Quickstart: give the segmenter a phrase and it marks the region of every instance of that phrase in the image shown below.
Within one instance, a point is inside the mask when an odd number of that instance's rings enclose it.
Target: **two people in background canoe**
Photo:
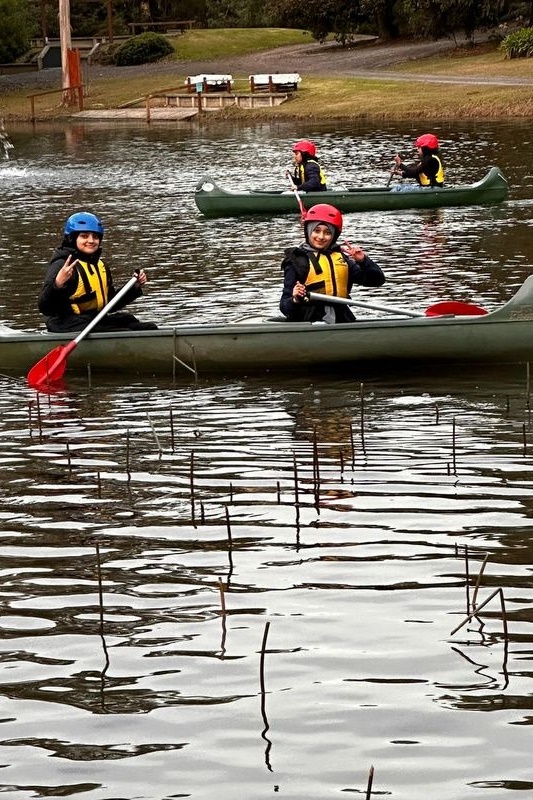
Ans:
[[[408,165],[404,164],[400,154],[395,155],[394,160],[396,165],[393,170],[394,174],[399,174],[404,178],[415,178],[418,184],[412,186],[408,189],[430,187],[444,187],[444,169],[438,139],[434,134],[427,133],[418,137],[415,142],[419,158],[415,163]],[[407,187],[401,187],[404,191]],[[398,191],[400,187],[395,187]]]
[[[327,183],[325,175],[316,156],[316,146],[311,140],[300,140],[293,145],[292,149],[294,156],[294,171],[292,175],[292,180],[298,191],[305,192],[310,192],[327,191]]]
[[[117,293],[110,271],[101,258],[101,244],[104,233],[104,226],[98,217],[89,212],[79,212],[70,216],[65,223],[63,241],[53,254],[48,266],[38,303],[39,311],[46,316],[47,329],[52,332],[63,333],[83,330]],[[105,316],[95,327],[95,331],[140,330],[157,329],[157,324],[150,322],[141,322],[133,314],[118,311]],[[122,308],[142,295],[147,278],[144,270],[139,270],[136,282],[115,307]]]
[[[355,321],[355,317],[348,306],[325,302],[308,302],[307,292],[314,292],[326,295],[349,298],[352,285],[357,284],[367,287],[381,287],[385,281],[385,276],[379,266],[367,256],[359,246],[346,244],[342,249],[337,243],[343,228],[343,216],[337,208],[328,204],[318,204],[308,210],[304,220],[305,242],[298,246],[287,249],[281,265],[284,276],[283,292],[280,302],[280,310],[289,321],[304,321],[330,323]]]

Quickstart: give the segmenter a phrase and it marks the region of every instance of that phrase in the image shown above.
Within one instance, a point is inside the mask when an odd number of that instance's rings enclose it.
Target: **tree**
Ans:
[[[380,39],[384,41],[397,37],[399,32],[398,28],[397,19],[396,8],[398,4],[397,0],[361,0],[361,11],[365,16],[369,22],[372,22],[376,32]]]
[[[271,0],[270,9],[275,19],[275,24],[288,27],[302,28],[310,31],[316,40],[323,42],[330,32],[337,34],[340,40],[346,40],[350,33],[355,33],[358,25],[365,18],[361,11],[358,0]]]
[[[399,11],[406,23],[409,31],[414,35],[424,38],[437,38],[463,31],[468,39],[472,39],[476,29],[497,25],[507,4],[504,0],[400,0]]]
[[[0,0],[0,18],[2,22],[0,29],[0,63],[12,62],[29,50],[31,38],[35,35],[37,27],[31,16],[27,0]]]

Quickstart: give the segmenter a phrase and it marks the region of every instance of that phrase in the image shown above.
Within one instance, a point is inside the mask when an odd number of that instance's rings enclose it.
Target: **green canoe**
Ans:
[[[389,362],[411,370],[414,364],[514,364],[533,361],[533,274],[504,306],[482,316],[429,316],[391,307],[366,304],[365,308],[387,310],[387,316],[376,315],[350,323],[333,325],[268,321],[211,325],[187,324],[151,331],[89,334],[68,357],[67,372],[86,372],[90,364],[92,374],[105,371],[127,375],[145,374],[172,377],[177,372],[202,376],[212,373],[243,375],[280,372],[334,368],[337,375],[341,364],[352,369],[358,366],[382,366]],[[38,333],[24,333],[0,327],[0,373],[13,372],[20,376],[55,347],[69,341],[69,336]]]
[[[398,191],[393,187],[362,187],[301,194],[304,206],[308,208],[318,203],[330,203],[344,213],[379,210],[395,210],[411,208],[431,208],[485,204],[498,204],[508,196],[508,183],[498,167],[492,167],[481,181],[470,185],[447,186],[443,188],[427,188],[410,191]],[[267,215],[297,213],[299,208],[292,191],[264,191],[260,190],[238,191],[225,190],[218,186],[212,178],[207,176],[198,182],[194,195],[195,202],[200,212],[207,217],[225,217],[254,214],[263,214]]]

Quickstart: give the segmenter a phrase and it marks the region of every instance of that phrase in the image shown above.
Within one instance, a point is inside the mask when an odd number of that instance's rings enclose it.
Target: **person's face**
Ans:
[[[76,246],[79,251],[88,255],[92,254],[100,247],[100,238],[95,232],[83,232],[79,233],[76,239]]]
[[[300,165],[302,162],[302,153],[299,151],[294,151],[294,160],[295,164]]]
[[[319,250],[328,248],[334,238],[327,225],[319,223],[309,235],[309,241],[312,247]]]

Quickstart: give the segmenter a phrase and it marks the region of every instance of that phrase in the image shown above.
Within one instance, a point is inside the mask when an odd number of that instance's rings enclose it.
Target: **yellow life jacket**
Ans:
[[[75,314],[80,314],[88,312],[98,312],[107,304],[108,298],[108,286],[107,273],[103,261],[100,259],[96,265],[86,262],[78,260],[75,268],[78,276],[78,281],[75,291],[70,295],[69,299],[72,309]]]
[[[309,254],[310,268],[305,283],[308,290],[333,296],[348,297],[348,288],[349,268],[347,263],[340,251],[334,251],[326,254],[318,251]]]
[[[434,154],[432,157],[438,161],[439,167],[435,177],[436,184],[441,186],[444,182],[444,169],[441,161],[439,157]],[[425,173],[420,173],[419,176],[420,185],[425,186],[431,186],[431,181]]]
[[[326,186],[327,184],[327,180],[322,168],[319,163],[316,159],[308,159],[306,163],[315,163],[319,167],[320,175],[320,181],[321,185]],[[306,181],[305,172],[305,164],[302,162],[297,168],[299,173],[300,183],[302,183]]]

